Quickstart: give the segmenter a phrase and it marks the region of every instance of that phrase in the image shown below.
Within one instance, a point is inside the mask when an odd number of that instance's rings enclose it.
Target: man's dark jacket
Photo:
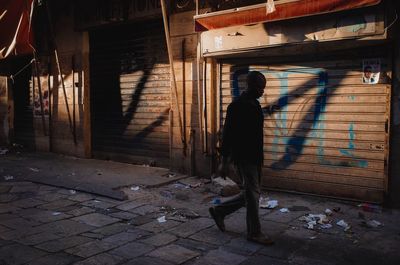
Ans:
[[[263,123],[264,119],[262,109],[259,102],[252,96],[245,92],[243,92],[238,99],[231,103],[228,107],[223,132],[221,151],[222,156],[226,158],[230,157],[234,163],[245,163],[257,165],[263,165]]]

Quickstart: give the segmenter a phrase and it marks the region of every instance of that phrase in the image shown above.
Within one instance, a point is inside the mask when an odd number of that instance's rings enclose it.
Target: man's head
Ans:
[[[266,84],[266,80],[265,76],[261,73],[257,71],[252,71],[248,73],[247,78],[247,91],[251,94],[255,96],[257,98],[261,97],[263,95]]]
[[[364,68],[364,75],[366,78],[370,78],[372,74],[372,67],[368,65]]]

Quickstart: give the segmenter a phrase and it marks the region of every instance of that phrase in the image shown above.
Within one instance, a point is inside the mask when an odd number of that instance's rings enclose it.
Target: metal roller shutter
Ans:
[[[165,166],[169,164],[169,120],[170,98],[170,70],[162,24],[157,21],[152,23],[128,25],[99,30],[91,32],[90,40],[91,46],[91,86],[92,108],[92,142],[94,157],[103,158],[135,163],[154,163],[159,166]]]
[[[246,64],[222,62],[221,67],[220,93],[221,101],[221,129],[228,104],[244,89],[246,72],[250,70],[258,70],[265,74],[268,80],[264,96],[260,99],[261,105],[265,107],[264,138],[264,155],[263,184],[267,187],[295,191],[315,193],[324,195],[374,201],[381,201],[387,188],[388,124],[390,105],[390,67],[386,57],[379,57],[381,64],[381,76],[378,84],[362,84],[363,58],[354,58],[342,59],[336,58],[328,60],[312,61],[269,65],[252,62]]]

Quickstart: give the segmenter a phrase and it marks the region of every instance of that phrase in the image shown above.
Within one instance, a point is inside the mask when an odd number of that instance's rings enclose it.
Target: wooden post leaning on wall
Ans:
[[[211,157],[211,168],[212,172],[215,172],[217,168],[216,157],[217,159],[217,154],[216,150],[217,144],[217,132],[218,123],[217,115],[218,111],[217,105],[218,107],[217,100],[218,96],[217,75],[218,77],[217,68],[217,63],[215,59],[211,59],[210,88],[210,129],[211,135],[210,139]]]
[[[89,45],[89,32],[83,32],[83,36],[82,59],[82,83],[81,87],[84,89],[83,102],[84,109],[83,120],[83,131],[84,149],[84,153],[86,158],[92,158],[92,148],[91,113],[91,100],[90,77],[90,68]]]
[[[13,84],[12,80],[9,78],[7,78],[7,100],[8,104],[7,108],[8,118],[8,124],[9,128],[8,129],[8,140],[10,144],[14,143],[14,132],[15,134],[14,125],[14,121],[15,109],[14,105]]]
[[[181,138],[182,143],[184,143],[184,130],[182,120],[181,110],[180,109],[178,95],[174,65],[172,50],[170,37],[169,28],[167,17],[167,12],[165,2],[165,0],[160,0],[162,9],[163,20],[164,24],[164,30],[166,39],[168,54],[171,72],[172,76],[173,88],[173,93],[176,104],[176,110],[178,113],[178,118],[180,130]]]
[[[52,72],[51,63],[51,58],[49,55],[48,60],[47,71],[48,75],[47,76],[48,90],[49,104],[48,109],[49,114],[48,116],[49,122],[48,126],[49,136],[49,151],[52,152],[53,150],[53,124],[52,115],[53,109],[52,111],[53,101],[52,97],[53,95],[51,80],[52,76],[51,74]]]

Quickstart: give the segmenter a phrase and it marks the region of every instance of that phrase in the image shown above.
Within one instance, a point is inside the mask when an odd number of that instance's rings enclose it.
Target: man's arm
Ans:
[[[232,154],[232,149],[234,142],[234,138],[235,128],[234,123],[235,125],[235,113],[236,113],[234,104],[230,104],[228,107],[224,125],[223,130],[221,149],[222,160],[218,168],[218,172],[220,176],[224,178],[228,175],[229,167],[230,162]]]

